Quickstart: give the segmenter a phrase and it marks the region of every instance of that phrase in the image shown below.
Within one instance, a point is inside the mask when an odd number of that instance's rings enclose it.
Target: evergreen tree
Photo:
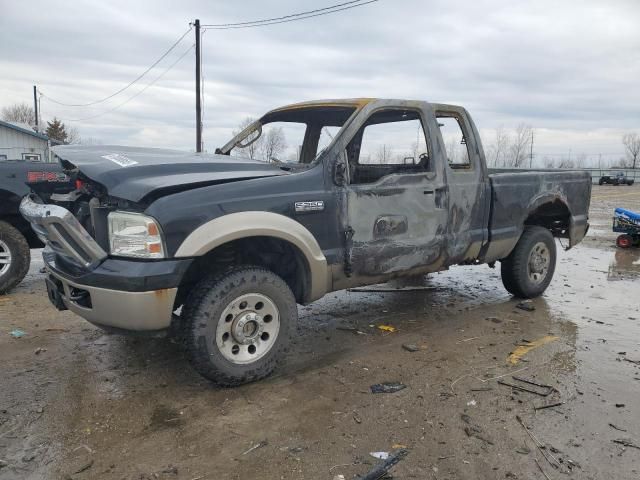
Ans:
[[[68,134],[66,130],[65,125],[58,119],[55,116],[52,121],[48,121],[47,124],[46,135],[51,139],[58,141],[62,143],[67,143],[68,138]]]

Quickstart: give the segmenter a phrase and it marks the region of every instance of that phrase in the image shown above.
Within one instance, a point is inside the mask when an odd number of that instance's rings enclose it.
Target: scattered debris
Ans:
[[[175,466],[170,464],[164,469],[159,473],[166,474],[178,475],[178,468]]]
[[[370,452],[370,456],[382,460],[386,460],[389,458],[390,454],[389,452],[381,451],[377,452]]]
[[[467,402],[467,406],[476,406],[477,404],[476,400],[474,399],[471,400]]]
[[[547,480],[551,480],[549,476],[545,473],[537,458],[534,458],[534,460],[540,471],[544,476]]]
[[[338,326],[340,327],[336,327],[336,330],[346,331],[351,332],[358,335],[368,335],[367,333],[362,331],[355,327],[342,327]]]
[[[345,480],[345,476],[341,474],[340,474],[333,476],[333,480]]]
[[[74,471],[73,471],[72,475],[75,475],[83,472],[89,469],[93,466],[94,462],[94,460],[91,460],[84,464]]]
[[[40,347],[36,349],[34,353],[36,354],[34,355],[39,355],[39,354],[47,351],[46,349],[42,348],[40,348]]]
[[[484,319],[492,322],[497,324],[502,323],[502,320],[496,317],[487,317]]]
[[[531,451],[528,447],[524,446],[522,447],[517,447],[515,451],[520,454],[526,455],[530,453],[531,453]]]
[[[609,423],[609,426],[614,429],[623,432],[627,432],[627,430],[619,427],[611,423]]]
[[[510,388],[538,395],[545,397],[556,391],[554,387],[534,382],[530,380],[521,377],[513,376],[512,375],[512,379],[516,381],[540,388],[541,390],[537,390],[521,385],[506,382],[502,380],[498,380],[497,383],[501,385],[510,387]]]
[[[21,338],[26,335],[26,332],[20,329],[15,329],[9,333],[14,338],[18,339]]]
[[[360,480],[378,480],[382,478],[387,474],[389,470],[407,456],[409,450],[405,449],[400,449],[395,453],[389,456],[389,457],[366,474],[360,477],[359,476]]]
[[[516,415],[517,420],[524,429],[531,439],[534,441],[535,445],[551,466],[557,469],[561,469],[561,464],[551,453],[547,451],[546,445],[537,438],[526,426],[520,416]]]
[[[379,330],[391,333],[397,332],[397,328],[393,326],[389,325],[379,324],[381,325],[377,325],[377,327]]]
[[[615,406],[617,408],[624,408],[626,405],[623,403],[616,403]]]
[[[556,403],[547,404],[539,406],[534,406],[534,410],[541,410],[549,408],[551,408],[559,406],[564,405],[564,402],[554,402]]]
[[[357,412],[353,412],[353,418],[354,420],[357,424],[361,424],[362,423],[362,419],[360,417]]]
[[[527,300],[521,302],[516,305],[516,308],[518,308],[522,310],[532,312],[530,311],[535,311],[535,309],[536,309],[531,300]]]
[[[550,335],[530,342],[524,345],[519,345],[509,356],[507,360],[510,364],[517,364],[525,354],[534,349],[554,341],[559,337]]]
[[[263,440],[253,446],[241,454],[242,455],[246,455],[251,452],[258,449],[268,445],[268,441],[267,440]]]
[[[465,414],[461,414],[461,419],[468,425],[464,427],[465,434],[469,437],[474,437],[490,445],[495,445],[492,441],[488,439],[484,436],[484,431],[479,425],[473,424],[470,416]]]
[[[402,383],[396,382],[383,382],[385,383],[375,384],[370,386],[371,392],[375,394],[382,393],[395,393],[408,387]]]
[[[407,351],[410,352],[415,352],[420,350],[420,349],[417,345],[413,344],[402,344],[402,348]]]
[[[626,358],[623,358],[622,360],[633,364],[640,365],[640,360],[634,360]]]
[[[621,439],[616,439],[612,440],[613,443],[620,444],[626,447],[634,448],[636,449],[640,449],[640,446],[636,444],[630,439],[620,438]]]

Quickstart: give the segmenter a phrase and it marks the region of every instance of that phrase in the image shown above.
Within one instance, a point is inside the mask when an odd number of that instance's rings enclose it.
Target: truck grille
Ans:
[[[41,240],[51,248],[56,254],[77,265],[87,268],[93,267],[107,257],[106,253],[81,225],[71,212],[64,208],[56,205],[44,204],[38,202],[36,197],[30,195],[21,200],[20,213],[30,222],[33,229]]]

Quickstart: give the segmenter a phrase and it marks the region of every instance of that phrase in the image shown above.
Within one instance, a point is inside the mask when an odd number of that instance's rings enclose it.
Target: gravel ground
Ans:
[[[194,373],[175,344],[166,339],[145,339],[108,335],[70,313],[54,311],[46,298],[37,251],[28,278],[11,294],[0,298],[0,479],[331,479],[342,474],[346,480],[369,471],[379,461],[369,453],[408,450],[408,455],[391,471],[395,479],[635,479],[640,477],[640,303],[640,250],[617,251],[610,227],[613,207],[622,206],[640,211],[640,187],[593,186],[590,233],[583,243],[568,252],[560,251],[556,275],[546,295],[533,301],[534,311],[523,311],[502,287],[498,272],[486,266],[455,268],[418,281],[420,288],[402,292],[336,292],[309,306],[299,308],[300,327],[285,368],[268,380],[234,389],[218,389]],[[548,397],[526,392],[499,383],[518,383],[512,375],[553,387]],[[370,385],[398,381],[407,387],[395,393],[371,394]],[[16,340],[9,333],[18,327],[27,334]],[[393,325],[398,332],[382,332],[377,325]],[[417,351],[406,351],[406,344],[418,346]],[[520,382],[525,388],[544,389]]]

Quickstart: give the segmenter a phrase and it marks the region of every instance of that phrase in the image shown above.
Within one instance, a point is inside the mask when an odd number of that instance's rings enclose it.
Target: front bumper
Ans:
[[[48,276],[46,281],[49,298],[57,309],[68,309],[92,323],[104,327],[127,331],[154,331],[166,329],[170,326],[178,288],[193,259],[169,259],[158,261],[146,261],[110,258],[99,246],[69,211],[59,206],[39,204],[33,197],[24,197],[21,206],[21,214],[31,222],[33,228],[47,245],[42,254]]]
[[[104,327],[128,331],[154,331],[167,329],[170,325],[179,283],[192,261],[188,259],[147,262],[113,259],[109,258],[94,269],[79,276],[72,276],[60,265],[56,263],[56,254],[48,247],[42,252],[47,274],[47,291],[52,304],[59,309],[68,309],[92,323]]]

